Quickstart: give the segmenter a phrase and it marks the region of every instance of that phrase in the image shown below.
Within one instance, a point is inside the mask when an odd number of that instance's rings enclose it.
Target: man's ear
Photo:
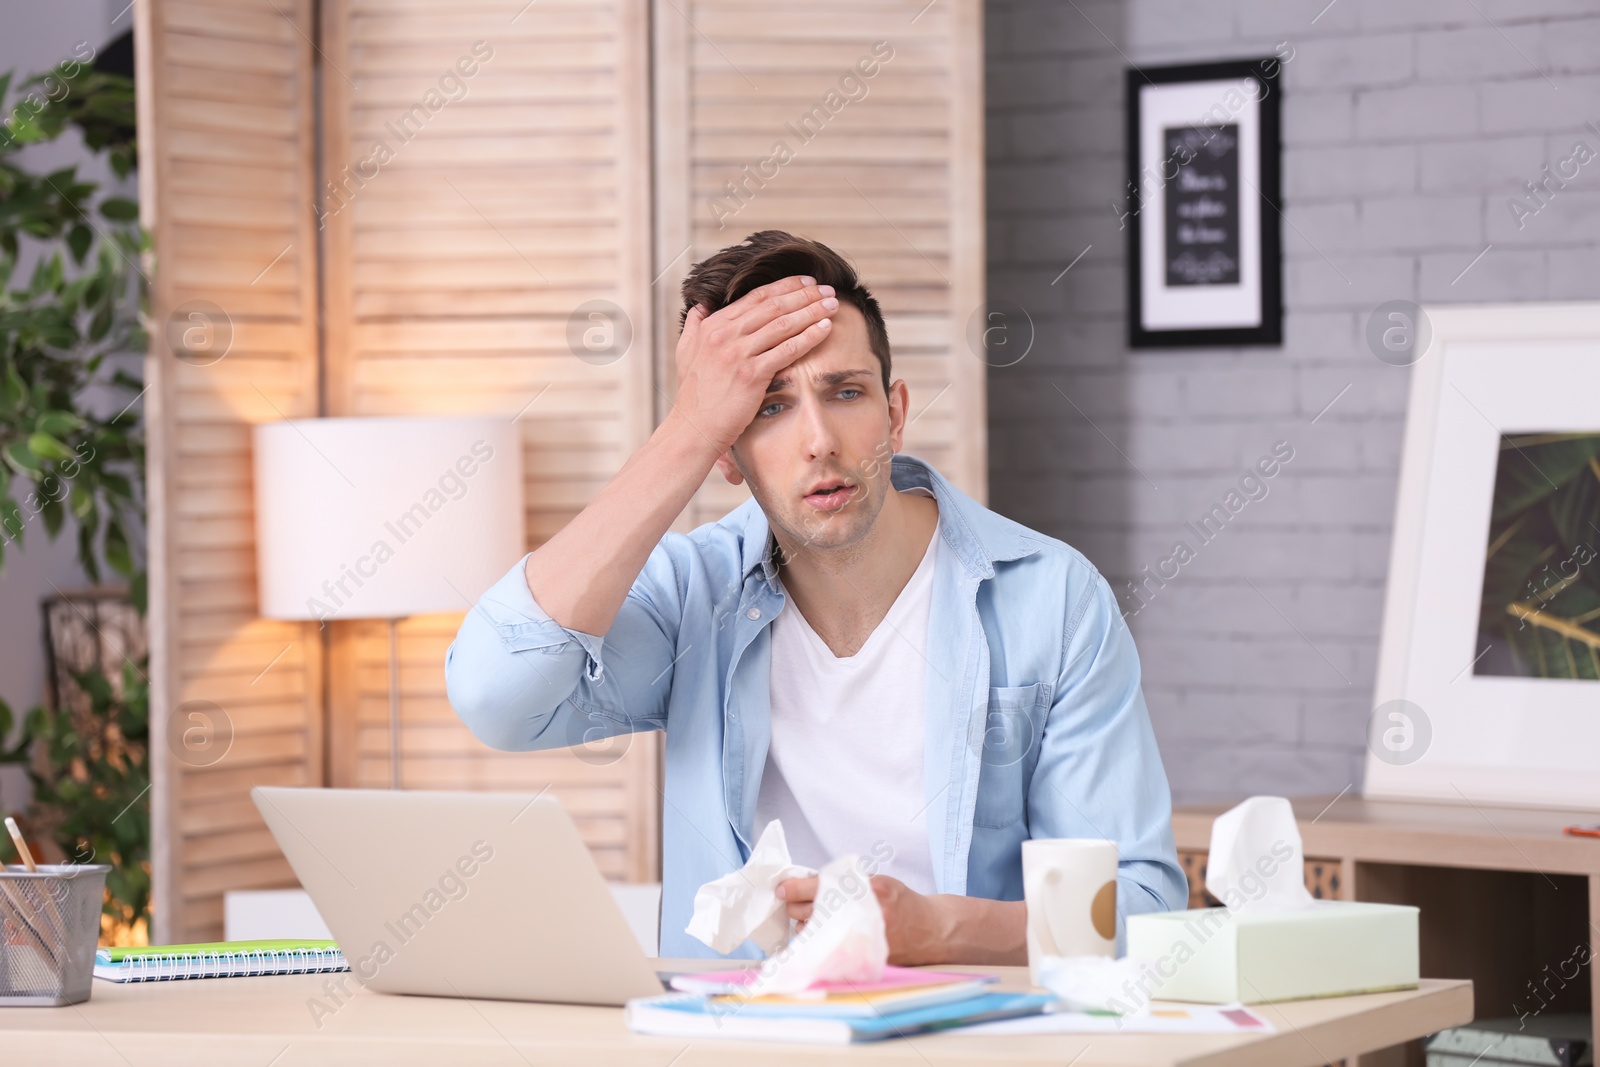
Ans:
[[[906,382],[902,379],[896,379],[890,386],[888,401],[890,428],[890,444],[894,453],[899,453],[903,446],[903,436],[909,413],[909,394]]]
[[[745,479],[735,464],[729,451],[718,457],[715,462],[716,467],[723,475],[726,481],[732,485],[741,485]]]

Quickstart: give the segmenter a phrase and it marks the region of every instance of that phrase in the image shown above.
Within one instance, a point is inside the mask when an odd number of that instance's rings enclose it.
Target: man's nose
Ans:
[[[836,455],[838,450],[838,436],[833,426],[831,417],[823,400],[814,396],[801,401],[799,412],[803,445],[810,459]]]

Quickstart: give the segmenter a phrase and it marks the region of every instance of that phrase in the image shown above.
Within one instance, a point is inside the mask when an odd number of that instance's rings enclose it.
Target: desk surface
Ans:
[[[274,1067],[347,1064],[517,1067],[567,1065],[586,1067],[692,1067],[757,1062],[766,1067],[847,1059],[937,1067],[990,1065],[1000,1061],[1092,1067],[1135,1064],[1171,1067],[1313,1067],[1467,1022],[1472,1018],[1471,982],[1426,979],[1418,990],[1256,1006],[1279,1030],[1273,1035],[1115,1035],[969,1036],[938,1034],[853,1048],[649,1037],[625,1030],[619,1009],[444,998],[389,996],[360,990],[318,1028],[308,1004],[329,976],[305,975],[118,985],[96,980],[90,1002],[67,1008],[0,1008],[0,1063],[81,1067],[209,1067],[221,1063]],[[961,968],[1003,974],[1005,988],[1024,988],[1024,968]],[[662,970],[704,969],[688,961],[662,960]]]

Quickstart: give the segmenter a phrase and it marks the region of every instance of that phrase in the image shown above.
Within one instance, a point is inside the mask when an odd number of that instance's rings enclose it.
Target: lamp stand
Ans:
[[[390,789],[401,789],[400,756],[400,727],[399,704],[400,697],[397,619],[391,616],[387,621],[389,642],[389,732],[390,756]]]

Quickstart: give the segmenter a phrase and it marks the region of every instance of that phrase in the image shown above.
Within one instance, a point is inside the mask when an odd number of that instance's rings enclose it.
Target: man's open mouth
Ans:
[[[822,483],[814,488],[805,498],[812,506],[822,510],[835,510],[843,506],[855,493],[855,486],[842,482]]]

